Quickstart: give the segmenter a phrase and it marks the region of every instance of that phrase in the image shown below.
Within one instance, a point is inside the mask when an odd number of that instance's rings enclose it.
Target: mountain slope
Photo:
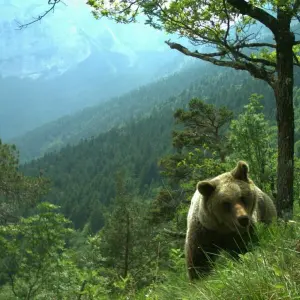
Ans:
[[[85,107],[97,104],[106,99],[117,96],[160,77],[175,72],[187,60],[183,56],[169,48],[164,42],[166,36],[139,24],[134,24],[130,27],[105,20],[97,21],[93,19],[87,5],[81,2],[77,6],[76,1],[69,1],[68,6],[58,5],[55,14],[51,14],[41,22],[22,30],[16,30],[17,26],[15,19],[23,23],[46,8],[37,0],[22,1],[12,0],[0,0],[1,7],[0,16],[0,31],[1,35],[0,46],[0,136],[4,139],[9,139],[24,133],[67,114],[71,114]],[[132,39],[132,35],[140,39]]]
[[[202,78],[215,71],[211,66],[207,67],[199,62],[198,66],[204,66],[200,69],[196,65],[183,71],[156,81],[156,82],[146,85],[121,96],[102,103],[97,106],[87,108],[73,115],[63,117],[56,121],[46,124],[19,137],[7,141],[15,143],[21,152],[21,157],[22,161],[27,160],[41,155],[46,152],[55,150],[68,143],[75,143],[84,138],[103,132],[116,125],[120,125],[125,121],[149,111],[155,105],[159,104],[172,95],[176,95],[186,88],[198,78]],[[86,91],[81,94],[85,99],[90,95],[91,91]],[[128,80],[128,76],[124,76],[123,84]]]
[[[108,52],[110,53],[92,54],[84,61],[75,66],[60,76],[45,80],[42,78],[37,79],[10,77],[0,78],[0,137],[7,139],[20,135],[41,125],[54,120],[64,115],[71,114],[85,107],[97,104],[106,99],[120,95],[128,91],[152,80],[154,75],[161,70],[159,66],[152,70],[145,68],[149,74],[128,69],[126,66],[129,62],[125,56]],[[109,64],[108,56],[124,71],[115,73],[114,65]]]
[[[223,70],[212,76],[203,77],[179,94],[159,103],[156,107],[150,109],[139,118],[128,121],[118,128],[113,128],[97,136],[88,139],[84,139],[76,146],[68,145],[60,150],[47,154],[41,158],[25,164],[22,168],[26,174],[37,175],[41,169],[44,175],[51,178],[54,185],[50,194],[47,199],[57,204],[61,205],[63,213],[72,220],[77,228],[82,228],[86,222],[90,222],[94,231],[101,227],[102,213],[101,206],[109,204],[115,193],[115,173],[122,169],[128,174],[137,178],[137,187],[141,194],[156,186],[160,186],[160,178],[157,163],[161,157],[172,151],[171,136],[174,124],[173,118],[174,108],[185,107],[192,97],[199,97],[217,105],[227,105],[237,113],[241,110],[244,104],[248,103],[249,96],[254,92],[262,93],[266,96],[262,102],[265,106],[265,111],[274,121],[274,99],[272,91],[263,82],[252,78],[242,71]],[[114,101],[115,108],[122,115],[126,106],[119,105]],[[146,93],[143,98],[148,98]]]
[[[182,71],[128,93],[96,106],[85,109],[73,115],[61,118],[58,120],[47,124],[17,138],[9,140],[9,142],[15,143],[21,152],[21,159],[23,162],[42,155],[47,152],[56,150],[69,143],[75,144],[82,139],[97,135],[132,118],[136,118],[148,112],[156,105],[160,105],[170,97],[177,95],[185,89],[191,91],[195,91],[194,95],[198,95],[209,98],[211,102],[218,104],[224,103],[233,109],[239,107],[246,101],[250,94],[245,94],[245,91],[266,95],[263,103],[266,109],[265,112],[269,115],[275,116],[273,91],[262,81],[254,79],[246,72],[223,68],[220,68],[198,61],[190,67],[186,68]],[[295,76],[295,85],[299,85],[299,73],[297,69]],[[235,95],[231,92],[236,90]],[[231,95],[232,99],[227,98]]]

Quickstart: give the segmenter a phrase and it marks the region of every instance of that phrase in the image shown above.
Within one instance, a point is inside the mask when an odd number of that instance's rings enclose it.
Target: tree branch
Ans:
[[[80,300],[84,290],[87,283],[87,280],[84,280],[82,283],[80,290],[78,295],[77,300]]]
[[[227,41],[227,38],[229,34],[230,28],[230,17],[227,9],[226,0],[223,0],[224,11],[226,16],[227,29],[225,34],[223,42],[225,47],[228,49],[228,53],[231,53],[236,61],[238,58],[242,58],[248,61],[255,63],[261,63],[266,66],[270,66],[276,68],[276,63],[271,62],[267,60],[259,58],[252,58],[247,55],[244,54],[239,51],[238,52],[238,48],[234,48],[229,45]],[[246,37],[245,36],[245,40],[243,39],[241,44],[243,44],[246,39],[250,36]]]
[[[296,14],[297,14],[298,10],[300,6],[300,0],[296,0],[293,6],[293,13]]]
[[[228,46],[227,39],[229,35],[230,27],[230,16],[229,16],[226,4],[226,0],[223,0],[224,11],[226,15],[227,27],[226,32],[224,38],[224,45],[227,47]]]
[[[55,13],[54,12],[55,6],[60,2],[66,5],[62,0],[48,0],[48,5],[51,5],[51,7],[47,10],[44,12],[44,14],[37,16],[39,17],[34,18],[34,20],[30,22],[23,24],[20,23],[16,21],[16,22],[18,25],[18,29],[20,30],[24,28],[27,28],[28,26],[41,20],[47,15],[51,12]]]
[[[165,233],[174,237],[183,238],[187,237],[186,236],[186,234],[182,232],[175,232],[168,229],[164,228],[164,233]]]
[[[275,44],[265,43],[245,43],[243,44],[235,46],[238,48],[251,48],[264,47],[268,47],[276,49],[276,45]]]
[[[243,58],[248,61],[255,63],[260,63],[266,66],[272,67],[276,68],[277,64],[274,62],[261,58],[252,58],[240,52],[237,52],[237,56],[241,56],[239,57]]]
[[[221,51],[202,54],[208,57],[219,57],[224,56],[229,53],[233,50],[240,50],[244,48],[252,48],[267,47],[271,48],[276,49],[276,45],[268,43],[240,43],[240,44],[233,46],[228,46],[228,48],[229,49]],[[200,53],[197,51],[196,49],[196,53]],[[253,60],[254,62],[254,59]]]
[[[274,35],[277,35],[278,29],[278,23],[277,19],[268,13],[264,10],[255,6],[252,4],[243,0],[227,0],[228,3],[233,7],[239,11],[242,15],[246,15],[249,16],[254,19],[257,20],[271,30]]]
[[[11,284],[12,291],[15,296],[18,297],[18,296],[15,290],[14,279],[12,274],[10,273],[8,274]]]
[[[294,65],[299,67],[300,65],[300,63],[296,54],[293,52],[293,56],[295,61],[294,64]]]
[[[214,65],[233,68],[237,70],[245,70],[249,72],[253,77],[261,79],[267,81],[270,86],[273,86],[274,80],[274,71],[267,71],[264,65],[261,67],[259,67],[254,64],[250,62],[232,61],[228,61],[217,59],[206,54],[202,54],[198,52],[192,52],[185,47],[177,43],[173,43],[169,41],[164,42],[168,44],[171,49],[175,49],[188,56],[194,57],[214,64]]]

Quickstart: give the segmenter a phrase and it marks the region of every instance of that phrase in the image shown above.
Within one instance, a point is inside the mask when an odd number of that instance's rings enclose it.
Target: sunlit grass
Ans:
[[[282,223],[272,225],[267,228],[258,226],[259,246],[254,246],[253,251],[241,256],[239,261],[234,261],[224,254],[219,258],[212,274],[208,277],[193,284],[191,284],[187,281],[185,272],[183,267],[176,272],[168,272],[165,276],[166,280],[162,284],[157,284],[145,291],[143,291],[143,295],[139,295],[136,299],[191,299],[211,300],[220,299],[238,300],[287,299],[300,299],[300,223],[297,221],[286,224]]]

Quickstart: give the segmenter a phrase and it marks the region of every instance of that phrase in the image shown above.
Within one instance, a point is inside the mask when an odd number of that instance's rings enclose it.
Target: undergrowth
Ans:
[[[262,226],[258,226],[259,246],[254,246],[253,251],[249,252],[244,255],[240,255],[240,258],[237,262],[227,257],[225,253],[221,254],[217,262],[211,275],[205,279],[200,280],[194,284],[188,283],[184,266],[184,258],[177,256],[176,266],[178,266],[177,270],[165,272],[164,283],[154,284],[135,297],[135,299],[149,299],[153,300],[160,299],[177,299],[226,300],[255,300],[300,299],[300,224],[299,219],[288,223],[279,222],[268,227]]]

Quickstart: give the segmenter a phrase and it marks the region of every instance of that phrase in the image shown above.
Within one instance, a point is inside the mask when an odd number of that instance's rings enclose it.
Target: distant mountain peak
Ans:
[[[127,56],[129,60],[129,67],[134,67],[139,60],[139,52],[144,50],[161,51],[165,37],[163,33],[158,33],[142,24],[121,25],[108,20],[98,21],[94,20],[87,5],[82,1],[68,0],[67,6],[58,5],[54,14],[47,15],[42,21],[22,30],[16,30],[17,26],[16,20],[22,23],[29,21],[48,8],[37,0],[18,1],[14,0],[0,0],[1,9],[0,14],[0,31],[1,35],[0,46],[0,75],[4,77],[11,76],[35,78],[46,77],[48,73],[59,76],[65,72],[71,67],[81,62],[91,55],[93,51],[98,51],[100,56],[103,51],[110,51]],[[153,33],[145,35],[144,31]],[[170,50],[165,47],[165,51]]]

